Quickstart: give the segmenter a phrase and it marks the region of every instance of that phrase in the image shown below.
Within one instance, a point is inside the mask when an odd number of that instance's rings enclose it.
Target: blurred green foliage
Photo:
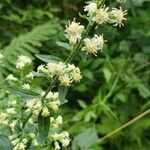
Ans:
[[[124,28],[118,29],[108,25],[94,31],[98,34],[103,33],[104,37],[107,41],[103,52],[96,57],[90,56],[84,59],[82,53],[74,59],[74,63],[78,63],[84,76],[83,77],[82,82],[70,89],[67,96],[69,102],[61,112],[65,118],[64,129],[69,130],[73,139],[75,139],[72,143],[76,142],[77,137],[81,138],[85,138],[85,143],[87,136],[82,137],[81,131],[82,132],[89,128],[96,128],[96,131],[99,138],[109,133],[150,107],[149,97],[150,99],[150,30],[150,21],[149,17],[150,13],[150,4],[148,0],[127,0],[127,4],[123,7],[128,9],[128,16]],[[57,46],[56,41],[65,41],[64,34],[64,26],[68,19],[72,19],[75,17],[86,25],[86,21],[78,17],[78,12],[83,13],[84,0],[55,0],[0,0],[0,50],[5,56],[5,60],[2,69],[0,71],[0,84],[9,72],[17,73],[14,67],[18,54],[25,54],[33,56],[35,63],[33,67],[37,66],[40,62],[34,56],[35,53],[50,54],[56,55],[64,59],[68,55],[69,51]],[[105,149],[120,150],[145,150],[149,149],[150,145],[149,141],[150,137],[150,120],[147,116],[126,129],[120,132],[101,144],[96,144],[92,147],[86,149],[95,150]],[[3,108],[3,100],[8,96],[0,87],[0,108]],[[43,82],[38,79],[34,79],[35,89],[40,85],[47,87],[48,83]],[[114,0],[110,5],[114,6],[118,5]],[[76,147],[77,150],[79,148],[74,145],[71,147]],[[110,4],[110,1],[106,2]],[[86,134],[89,134],[87,130]]]

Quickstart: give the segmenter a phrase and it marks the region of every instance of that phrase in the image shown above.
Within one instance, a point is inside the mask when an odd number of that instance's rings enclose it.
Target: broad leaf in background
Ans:
[[[72,150],[87,150],[92,146],[97,143],[98,138],[97,133],[95,129],[96,128],[90,128],[77,135],[74,139],[72,143]]]

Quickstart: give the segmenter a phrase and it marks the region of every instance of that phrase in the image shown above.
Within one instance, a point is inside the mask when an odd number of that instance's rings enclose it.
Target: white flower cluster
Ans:
[[[66,87],[70,86],[73,81],[78,82],[82,79],[82,76],[79,68],[74,66],[73,64],[66,64],[62,62],[58,62],[60,63],[48,63],[47,66],[44,66],[42,65],[38,67],[38,72],[41,73],[45,73],[49,75],[51,75],[51,77],[56,76],[58,77],[60,84],[61,85],[66,86]]]
[[[67,147],[69,145],[70,141],[71,141],[69,137],[69,133],[65,131],[59,134],[55,133],[56,134],[51,135],[50,139],[53,139],[55,148],[55,150],[57,150],[61,149],[60,143],[62,146],[63,147]]]
[[[51,126],[53,129],[59,128],[63,123],[63,119],[62,116],[58,116],[55,120],[53,117],[50,118]]]
[[[24,56],[22,55],[20,56],[19,56],[17,61],[16,66],[17,69],[21,69],[25,67],[27,65],[31,64],[32,62],[32,61],[28,56]]]
[[[82,50],[88,52],[86,53],[91,53],[95,55],[96,55],[98,50],[101,50],[102,51],[104,43],[105,42],[102,35],[99,36],[95,35],[94,36],[92,39],[87,38],[84,40],[85,44],[85,45],[82,49]]]
[[[84,30],[84,26],[82,24],[81,26],[79,22],[78,24],[75,20],[75,18],[71,23],[69,20],[69,24],[70,25],[66,26],[66,28],[65,32],[67,33],[66,36],[69,40],[70,44],[74,44],[72,45],[76,44],[77,40],[80,40],[81,38],[81,36]]]
[[[17,81],[18,79],[11,74],[9,74],[6,78],[6,80],[11,81]]]
[[[13,149],[14,150],[25,150],[26,149],[26,145],[28,141],[26,138],[21,139],[19,138],[14,138],[14,140],[11,140],[11,137],[9,137],[13,146],[14,146]]]
[[[97,8],[97,6],[96,2],[89,2],[87,6],[86,5],[84,11],[87,11],[88,12],[88,16],[90,16],[92,20],[96,22],[98,24],[109,23],[113,23],[115,27],[116,26],[120,26],[119,27],[123,26],[123,20],[127,20],[124,17],[127,13],[126,9],[124,12],[120,6],[120,9],[114,8],[113,9],[109,11],[109,7],[104,8],[106,7]]]
[[[7,120],[8,114],[6,114],[8,113],[0,112],[0,125],[7,125],[8,123],[8,118]]]
[[[32,114],[39,115],[41,113],[42,116],[45,117],[49,116],[50,114],[50,109],[54,111],[57,111],[58,110],[60,105],[58,92],[52,93],[54,92],[49,92],[45,99],[45,106],[43,106],[40,98],[36,98],[28,100],[26,104],[27,109],[28,107],[27,112],[30,111],[34,113]],[[42,96],[46,93],[44,92],[42,92],[41,95]]]

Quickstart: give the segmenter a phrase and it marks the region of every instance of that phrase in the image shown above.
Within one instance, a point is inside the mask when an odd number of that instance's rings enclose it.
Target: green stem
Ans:
[[[130,121],[126,123],[120,127],[110,133],[103,137],[98,140],[98,143],[101,143],[107,139],[111,137],[115,134],[119,132],[125,128],[126,128],[134,123],[146,115],[150,113],[150,109],[147,110],[136,117],[134,118]]]
[[[92,22],[89,22],[83,35],[81,38],[81,40],[79,42],[74,48],[72,52],[71,54],[70,52],[70,54],[65,62],[66,63],[67,63],[71,62],[76,55],[80,50],[82,47],[84,42],[84,38],[88,35],[91,29],[94,24],[94,22],[90,23]],[[58,79],[56,76],[53,80],[53,81],[50,85],[46,91],[44,95],[41,99],[42,103],[44,103],[44,99],[47,95],[52,89],[55,84],[57,83]],[[29,119],[32,115],[30,114],[25,121],[24,126],[23,124],[24,128]],[[99,4],[99,6],[104,5],[102,4],[106,1],[104,0]]]

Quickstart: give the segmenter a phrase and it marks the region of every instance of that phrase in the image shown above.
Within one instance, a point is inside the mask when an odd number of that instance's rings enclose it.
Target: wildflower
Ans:
[[[59,101],[52,101],[54,102],[49,102],[48,106],[53,110],[56,111],[59,109],[60,103]]]
[[[96,15],[93,17],[93,21],[94,21],[99,24],[101,24],[106,23],[109,19],[109,13],[107,12],[109,8],[107,6],[106,8],[104,7],[102,8],[101,8],[96,11]]]
[[[6,80],[13,81],[17,81],[18,79],[11,74],[9,74],[6,79]]]
[[[113,24],[114,22],[114,26],[120,26],[118,27],[124,26],[123,21],[124,20],[128,20],[123,16],[127,15],[127,10],[123,11],[121,7],[120,8],[120,9],[113,8],[111,12],[110,13],[111,18],[110,16],[111,19],[110,20]]]
[[[40,114],[44,117],[50,116],[49,115],[49,111],[47,107],[44,107],[42,111],[42,114]]]
[[[38,65],[37,72],[40,73],[47,73],[47,70],[44,65],[40,65],[39,67]]]
[[[97,8],[97,4],[94,2],[89,2],[87,3],[89,4],[84,7],[84,11],[87,11],[88,12],[88,16],[91,16],[96,12]]]
[[[13,115],[17,114],[16,110],[14,109],[16,108],[7,108],[7,110],[8,114],[12,114]]]
[[[29,84],[23,84],[22,88],[26,90],[30,90],[30,88],[31,88]]]
[[[71,76],[74,81],[79,82],[82,78],[82,76],[79,68],[77,67],[72,71]]]
[[[27,77],[25,78],[33,79],[34,77],[33,73],[31,72],[25,76]]]
[[[70,78],[69,75],[65,74],[59,77],[60,84],[66,87],[70,86],[70,82],[71,84],[72,82],[71,76]]]
[[[48,71],[54,75],[60,76],[61,75],[64,73],[64,68],[65,70],[66,66],[63,62],[59,62],[58,64],[56,63],[48,63],[47,67]]]
[[[58,116],[55,120],[52,116],[50,119],[51,123],[51,126],[55,129],[59,127],[59,126],[63,124],[63,120],[62,116]]]
[[[0,112],[0,125],[3,124],[7,124],[8,122],[7,118],[8,116],[6,113]]]
[[[53,150],[57,150],[61,149],[61,148],[58,142],[56,140],[54,143],[55,149]]]
[[[75,44],[77,41],[78,40],[82,39],[81,38],[82,33],[84,30],[84,26],[82,25],[79,24],[81,23],[76,23],[75,20],[75,18],[71,23],[69,20],[69,26],[66,26],[66,30],[65,30],[67,34],[66,37],[70,40],[68,41],[72,44]]]
[[[31,60],[29,57],[21,55],[22,56],[19,56],[17,61],[16,66],[17,69],[21,69],[25,67],[27,65],[31,64],[32,61]]]
[[[100,49],[101,51],[103,47],[105,40],[104,42],[103,36],[99,35],[101,36],[93,35],[95,36],[91,39],[87,38],[84,40],[85,44],[85,46],[81,49],[84,51],[88,51],[86,52],[91,53],[95,55],[98,53],[96,52]]]

